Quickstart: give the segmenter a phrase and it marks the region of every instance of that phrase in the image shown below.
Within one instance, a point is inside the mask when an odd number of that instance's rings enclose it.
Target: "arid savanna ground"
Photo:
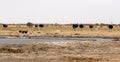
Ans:
[[[116,41],[98,41],[100,42],[94,41],[82,41],[64,42],[42,42],[38,43],[24,44],[0,44],[0,62],[120,62],[120,41],[118,40]],[[109,30],[108,26],[94,26],[94,28],[90,29],[89,26],[85,26],[83,29],[77,28],[76,27],[75,32],[72,27],[73,26],[44,26],[43,28],[37,27],[30,27],[22,26],[17,25],[16,27],[13,26],[5,28],[0,26],[0,34],[1,36],[5,35],[9,35],[9,37],[16,37],[20,38],[21,37],[40,36],[44,37],[48,36],[53,37],[97,37],[118,38],[119,40],[120,36],[120,26],[114,26],[112,30]],[[25,34],[19,33],[19,30],[26,30],[29,32]]]
[[[75,42],[45,42],[29,44],[18,44],[6,45],[4,44],[0,45],[0,62],[120,62],[120,42],[118,41],[103,41],[99,42],[93,41],[80,41],[82,42],[77,41]]]
[[[110,30],[107,25],[105,26],[99,26],[101,25],[96,26],[96,25],[91,29],[90,30],[89,25],[85,25],[83,29],[80,29],[79,27],[75,29],[75,32],[74,29],[73,30],[72,25],[46,25],[43,27],[35,27],[34,25],[31,27],[29,27],[25,25],[21,26],[22,25],[11,25],[6,28],[2,27],[2,25],[0,25],[0,35],[9,35],[15,37],[27,36],[25,37],[34,36],[41,36],[45,37],[43,36],[61,37],[120,37],[120,26],[118,25],[113,26],[113,29]],[[23,34],[19,33],[19,30],[25,30],[29,32],[27,34]]]

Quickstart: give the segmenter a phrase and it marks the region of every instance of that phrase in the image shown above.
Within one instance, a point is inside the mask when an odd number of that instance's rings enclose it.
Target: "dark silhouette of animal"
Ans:
[[[110,29],[113,29],[113,25],[108,25],[109,30]]]
[[[74,30],[74,32],[77,27],[78,29],[78,24],[73,24],[72,26]]]
[[[22,33],[21,29],[20,31],[19,29],[19,33]]]
[[[113,27],[113,25],[108,25],[109,30],[112,31]]]
[[[93,27],[94,29],[94,26],[93,25],[89,25],[89,27],[91,30],[91,32]]]
[[[35,26],[36,27],[38,27],[37,23]]]
[[[26,30],[19,30],[19,33],[26,34],[29,32]]]
[[[82,24],[81,24],[79,26],[81,29],[81,31],[83,27],[84,29],[84,25]]]
[[[23,31],[23,33],[28,33],[28,31]]]
[[[9,26],[5,24],[4,25],[3,23],[3,27],[6,28]]]
[[[39,24],[39,27],[43,28],[45,26],[43,24]]]

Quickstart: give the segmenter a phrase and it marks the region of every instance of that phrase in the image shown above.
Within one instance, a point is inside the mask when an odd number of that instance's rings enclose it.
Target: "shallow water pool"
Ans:
[[[77,41],[111,41],[114,39],[108,38],[66,38],[52,37],[41,37],[37,38],[30,38],[32,39],[26,38],[0,38],[0,44],[23,44],[27,43],[40,42],[64,42]]]

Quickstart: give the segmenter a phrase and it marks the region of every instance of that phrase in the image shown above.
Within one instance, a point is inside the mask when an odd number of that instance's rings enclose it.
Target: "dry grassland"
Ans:
[[[0,62],[120,62],[120,41],[103,41],[99,42],[95,41],[81,41],[76,42],[72,41],[74,42],[48,42],[28,44],[8,44],[10,45],[5,44],[1,44],[0,47]],[[75,32],[72,27],[73,26],[45,26],[44,28],[26,27],[21,27],[17,26],[19,27],[10,27],[6,28],[0,27],[0,35],[11,35],[19,37],[19,36],[24,35],[29,37],[30,36],[43,36],[60,37],[118,37],[119,39],[120,35],[120,27],[118,26],[113,26],[115,27],[111,30],[109,30],[107,26],[102,26],[104,27],[97,26],[92,29],[92,30],[87,26],[85,26],[82,30],[79,28],[77,28]],[[19,33],[19,30],[28,30],[28,32],[27,34],[23,34]]]
[[[49,42],[28,44],[19,44],[7,45],[3,44],[5,45],[0,45],[0,62],[120,62],[120,44],[119,40],[118,42],[110,41],[112,42],[103,41],[99,42],[91,41],[83,41],[79,42],[53,42],[51,43]]]
[[[30,36],[51,36],[55,37],[56,36],[61,37],[59,36],[64,37],[76,37],[74,36],[79,37],[85,37],[83,36],[88,37],[120,37],[120,26],[113,26],[115,27],[111,30],[108,30],[110,29],[106,26],[101,27],[99,26],[95,26],[92,30],[87,26],[86,25],[83,29],[77,28],[75,32],[72,27],[73,26],[46,26],[42,28],[36,27],[11,27],[5,28],[1,27],[0,30],[0,35],[17,35],[18,37],[24,34],[19,33],[19,30],[28,30],[28,33],[23,35]]]

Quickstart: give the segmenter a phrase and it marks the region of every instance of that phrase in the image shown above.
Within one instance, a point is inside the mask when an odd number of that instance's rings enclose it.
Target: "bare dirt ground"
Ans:
[[[74,42],[43,42],[39,43],[25,44],[8,44],[10,45],[5,44],[1,44],[0,47],[0,62],[120,62],[120,41],[103,41],[99,42],[93,41],[79,41],[81,42],[77,41],[76,42],[72,41]]]

